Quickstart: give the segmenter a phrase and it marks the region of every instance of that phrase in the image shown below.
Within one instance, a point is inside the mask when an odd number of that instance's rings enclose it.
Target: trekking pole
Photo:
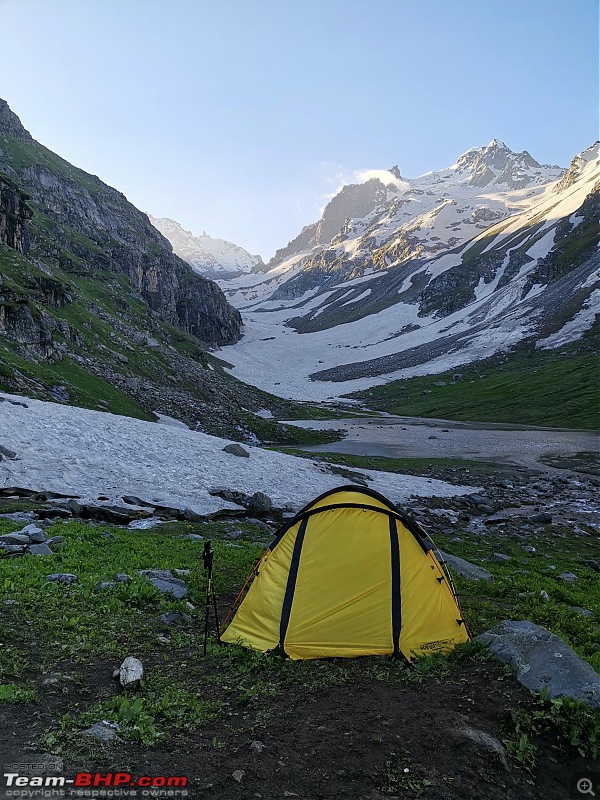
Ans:
[[[217,641],[220,642],[219,625],[218,620],[216,595],[212,573],[214,552],[211,547],[211,543],[209,539],[204,543],[203,558],[203,562],[207,575],[205,606],[204,632],[203,655],[205,658],[207,650],[207,643],[209,627],[209,620],[211,600],[211,594],[215,617]]]

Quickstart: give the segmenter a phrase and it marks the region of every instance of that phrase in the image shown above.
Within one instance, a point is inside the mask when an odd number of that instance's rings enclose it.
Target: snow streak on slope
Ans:
[[[261,257],[256,255],[252,255],[239,246],[225,240],[211,237],[205,233],[200,236],[196,236],[186,230],[177,222],[168,218],[156,218],[148,214],[149,221],[171,242],[174,253],[191,265],[194,270],[201,274],[210,276],[235,275],[252,272],[264,267]]]

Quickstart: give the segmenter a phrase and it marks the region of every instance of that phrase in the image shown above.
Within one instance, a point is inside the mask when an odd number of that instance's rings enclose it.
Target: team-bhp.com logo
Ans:
[[[135,779],[129,772],[100,773],[78,772],[73,779],[58,775],[49,776],[23,775],[18,772],[4,772],[7,799],[25,797],[29,798],[42,797],[108,797],[158,797],[186,797],[187,776],[141,776]],[[114,790],[109,793],[107,789]]]

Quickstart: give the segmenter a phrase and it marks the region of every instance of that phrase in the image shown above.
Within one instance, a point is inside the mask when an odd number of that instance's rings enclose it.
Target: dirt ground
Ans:
[[[505,762],[481,738],[481,732],[500,740],[509,733],[511,714],[531,703],[529,694],[495,661],[453,665],[452,673],[444,678],[425,677],[422,682],[392,685],[369,679],[304,695],[297,689],[254,705],[233,706],[227,717],[189,734],[152,747],[121,741],[100,747],[85,744],[64,761],[64,776],[73,778],[78,769],[91,772],[129,772],[135,777],[142,775],[188,776],[188,797],[233,800],[297,797],[307,800],[347,798],[373,800],[384,797],[480,800],[503,798],[507,800],[563,800],[568,797],[571,776],[594,767],[550,734],[539,742],[539,763],[531,773]],[[68,662],[56,665],[56,674],[69,674],[73,678],[58,688],[48,683],[48,676],[40,676],[41,704],[3,705],[0,733],[0,751],[5,759],[38,759],[31,742],[64,712],[117,691],[110,664],[96,664],[92,671]],[[191,671],[204,676],[213,667],[199,660],[188,664]],[[184,796],[151,789],[154,797]]]

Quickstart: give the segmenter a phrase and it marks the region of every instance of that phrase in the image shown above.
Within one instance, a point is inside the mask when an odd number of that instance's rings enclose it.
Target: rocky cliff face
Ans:
[[[211,282],[193,273],[190,266],[174,255],[170,244],[150,223],[146,215],[137,209],[119,192],[103,183],[100,179],[74,167],[33,140],[4,101],[0,101],[0,171],[8,174],[15,184],[26,190],[35,213],[31,228],[31,254],[49,265],[80,275],[99,270],[127,275],[133,289],[164,322],[182,327],[209,345],[220,345],[235,342],[239,336],[241,320],[239,313],[229,305],[221,291]]]
[[[200,276],[172,252],[171,245],[121,193],[65,161],[35,141],[4,102],[0,100],[0,390],[151,419],[156,409],[186,421],[190,426],[238,439],[253,438],[246,430],[245,409],[264,408],[267,398],[230,377],[208,348],[236,341],[240,334],[241,318],[215,283]]]
[[[27,229],[27,222],[32,216],[32,211],[26,200],[26,196],[21,192],[13,181],[0,174],[0,242],[13,249],[25,254],[29,251],[29,237]]]

